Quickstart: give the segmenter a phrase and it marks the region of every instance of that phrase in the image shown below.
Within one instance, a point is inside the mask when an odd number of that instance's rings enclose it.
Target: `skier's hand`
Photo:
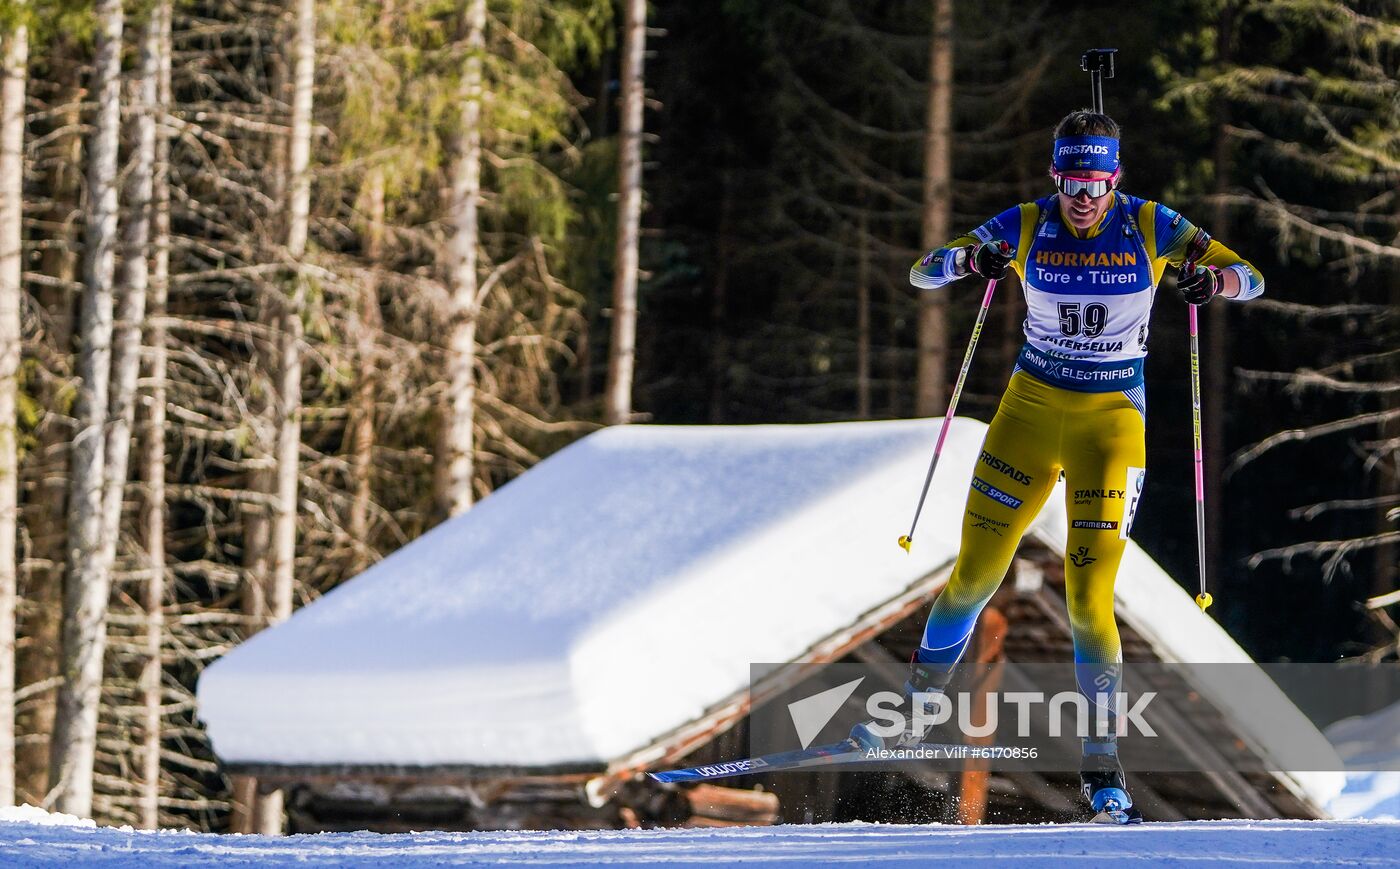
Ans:
[[[1198,306],[1206,304],[1223,289],[1223,280],[1219,271],[1216,267],[1193,264],[1190,269],[1184,269],[1178,276],[1178,286],[1183,298],[1187,303]]]
[[[967,253],[966,262],[971,271],[983,278],[991,280],[999,280],[1003,278],[1013,257],[1012,251],[1009,244],[1004,240],[999,242],[970,245],[966,248]]]

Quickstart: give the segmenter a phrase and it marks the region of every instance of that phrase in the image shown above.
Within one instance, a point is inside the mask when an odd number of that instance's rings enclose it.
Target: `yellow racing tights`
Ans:
[[[949,582],[932,607],[917,660],[927,663],[951,665],[962,656],[979,615],[1006,575],[1022,535],[1037,515],[1063,470],[1068,528],[1065,567],[1066,598],[1077,665],[1115,665],[1122,656],[1114,609],[1114,583],[1143,485],[1145,471],[1144,414],[1139,408],[1141,392],[1078,392],[1057,388],[1019,370],[1014,374],[987,433],[968,494],[961,535],[961,549]]]

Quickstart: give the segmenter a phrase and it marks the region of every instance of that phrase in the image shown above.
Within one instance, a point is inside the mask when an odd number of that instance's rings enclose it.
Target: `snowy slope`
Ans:
[[[377,834],[359,833],[282,837],[237,836],[52,825],[0,821],[0,862],[7,866],[55,866],[88,865],[137,869],[198,866],[411,867],[499,864],[567,866],[664,864],[686,866],[842,863],[916,867],[954,858],[959,865],[1005,866],[1118,865],[1130,859],[1135,865],[1268,867],[1331,864],[1378,866],[1400,863],[1400,824],[1379,822],[1222,821],[1161,824],[1109,829],[1093,825],[993,826],[976,827],[843,824],[697,830]]]

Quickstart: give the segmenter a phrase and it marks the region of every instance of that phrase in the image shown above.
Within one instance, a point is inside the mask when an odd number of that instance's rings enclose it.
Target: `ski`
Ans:
[[[765,772],[786,771],[816,767],[885,759],[866,755],[868,751],[853,739],[848,738],[836,743],[687,768],[647,773],[654,780],[667,783],[711,780]],[[940,753],[952,759],[961,759],[965,746],[947,744],[919,743],[905,747],[911,749],[932,750],[936,755]]]

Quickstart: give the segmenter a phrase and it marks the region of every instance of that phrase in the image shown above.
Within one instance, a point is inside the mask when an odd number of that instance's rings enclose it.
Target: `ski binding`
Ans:
[[[1109,823],[1123,825],[1142,823],[1141,814],[1133,809],[1133,804],[1126,792],[1119,788],[1108,787],[1100,790],[1094,794],[1092,804],[1097,814],[1091,819],[1092,823]]]

